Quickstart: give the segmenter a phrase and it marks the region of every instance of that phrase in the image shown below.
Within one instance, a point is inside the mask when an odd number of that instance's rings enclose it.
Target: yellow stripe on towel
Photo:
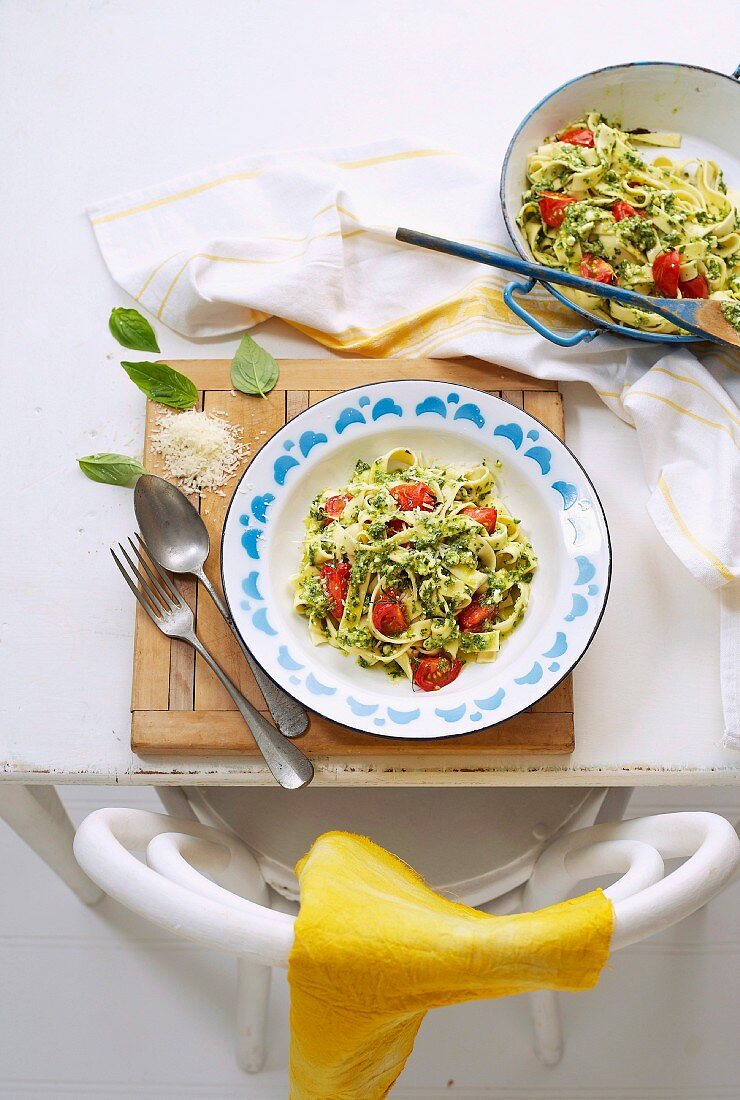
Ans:
[[[91,225],[98,225],[111,222],[134,215],[146,212],[168,204],[195,196],[226,183],[253,179],[260,175],[263,169],[253,171],[233,173],[183,190],[174,194],[145,202],[123,210],[91,218]]]
[[[178,192],[132,206],[126,209],[92,217],[91,224],[95,226],[112,222],[193,197],[215,188],[231,182],[240,182],[255,179],[264,173],[267,169],[261,168],[247,172],[235,172],[182,190]],[[424,157],[457,156],[454,152],[442,149],[421,149],[382,155],[356,161],[337,162],[336,167],[347,170],[351,170]]]
[[[628,399],[634,396],[642,396],[656,400],[672,408],[676,411],[706,426],[726,433],[737,447],[737,442],[733,433],[729,426],[713,421],[694,412],[678,404],[672,400],[662,395],[653,392],[640,390],[631,389],[626,396]]]
[[[692,386],[699,390],[717,404],[735,424],[740,425],[740,417],[736,416],[732,411],[709,390],[694,379],[688,376],[679,374],[664,367],[654,366],[651,370],[651,374],[659,373],[678,381]]]
[[[482,280],[478,277],[462,288],[452,297],[432,304],[413,313],[393,320],[374,330],[352,327],[337,333],[326,332],[287,319],[287,323],[324,346],[336,351],[374,358],[399,357],[433,336],[445,337],[446,333],[463,321],[475,318],[497,323],[500,328],[514,335],[520,333],[528,334],[531,330],[504,304],[502,292],[497,286],[491,284],[491,275]],[[534,307],[536,314],[562,322],[567,326],[573,324],[563,308],[553,301],[543,300]]]
[[[698,553],[710,563],[725,580],[731,581],[736,578],[730,569],[695,537],[681,515],[673,499],[662,473],[658,481],[658,486],[669,510],[682,534]]]

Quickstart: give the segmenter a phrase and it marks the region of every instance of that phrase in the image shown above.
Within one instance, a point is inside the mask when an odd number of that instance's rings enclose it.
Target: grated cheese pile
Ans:
[[[177,479],[182,488],[189,493],[215,492],[221,496],[225,495],[222,488],[234,474],[248,450],[240,441],[242,429],[201,411],[191,410],[178,413],[165,413],[157,419],[157,427],[152,435],[152,449],[162,456],[168,474]]]

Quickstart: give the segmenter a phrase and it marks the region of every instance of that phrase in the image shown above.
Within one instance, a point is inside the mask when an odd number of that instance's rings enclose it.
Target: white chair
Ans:
[[[318,835],[336,829],[368,836],[406,861],[438,892],[490,912],[514,912],[521,903],[522,890],[545,846],[562,833],[605,821],[621,820],[632,793],[632,788],[520,788],[368,787],[338,788],[311,786],[298,795],[272,787],[246,789],[238,787],[169,787],[156,788],[166,812],[220,828],[241,839],[256,859],[265,882],[284,898],[298,902],[298,885],[293,868]]]
[[[265,1020],[271,966],[286,968],[293,940],[295,917],[266,907],[268,892],[254,856],[238,838],[193,820],[128,809],[95,810],[79,827],[73,848],[82,868],[107,894],[163,928],[204,945],[234,954],[238,961],[238,1062],[247,1072],[258,1072],[265,1054]],[[580,881],[601,876],[621,876],[605,890],[615,906],[615,926],[611,949],[618,950],[664,929],[699,909],[722,890],[740,864],[740,842],[732,826],[723,818],[708,812],[670,814],[589,827],[565,834],[550,844],[539,858],[523,895],[525,911],[564,899]],[[538,1056],[549,1065],[558,1061],[563,1048],[555,995],[546,991],[530,996]],[[663,861],[680,858],[686,861],[666,876]],[[132,853],[145,853],[146,864]]]

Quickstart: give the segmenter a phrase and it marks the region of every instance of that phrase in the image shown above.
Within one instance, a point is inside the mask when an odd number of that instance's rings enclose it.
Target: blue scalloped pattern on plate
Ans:
[[[340,411],[330,430],[338,436],[351,432],[354,426],[388,417],[418,419],[426,416],[466,421],[475,429],[500,439],[519,452],[528,441],[534,444],[521,452],[540,472],[559,499],[559,508],[566,513],[578,503],[578,486],[559,480],[548,483],[553,453],[540,441],[540,433],[533,429],[525,434],[518,423],[501,418],[490,424],[477,403],[461,401],[459,394],[451,390],[445,403],[436,393],[423,397],[406,410],[392,397],[373,398],[363,395]],[[561,668],[558,659],[568,651],[568,624],[587,613],[590,599],[598,595],[603,586],[603,580],[597,583],[597,566],[586,554],[574,557],[576,573],[572,580],[571,610],[563,617],[563,628],[547,639],[540,656],[527,671],[509,680],[489,696],[451,707],[437,706],[434,713],[450,726],[483,722],[486,715],[499,708],[508,693],[544,681],[554,686]],[[273,463],[274,491],[255,495],[249,503],[249,515],[242,515],[239,520],[245,528],[240,539],[250,567],[242,582],[243,592],[253,600],[260,602],[260,539],[269,520],[269,508],[285,485],[293,469],[298,468],[316,447],[328,442],[327,434],[304,431],[297,440],[289,439],[282,444],[286,454],[280,455]],[[375,726],[409,726],[419,721],[422,712],[417,708],[403,709],[366,702],[349,693],[343,701],[350,716],[372,717]],[[278,652],[278,664],[290,673],[291,684],[302,683],[311,695],[336,695],[338,688],[325,684],[294,657],[287,645],[281,645]],[[253,609],[245,600],[243,607],[250,611],[253,626],[267,636],[276,635],[264,606]]]

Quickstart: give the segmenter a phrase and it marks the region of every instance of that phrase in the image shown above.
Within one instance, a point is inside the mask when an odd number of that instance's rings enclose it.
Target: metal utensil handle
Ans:
[[[269,709],[281,733],[290,738],[299,736],[305,732],[308,726],[308,715],[303,707],[265,673],[257,663],[243,641],[228,608],[204,572],[200,571],[197,575],[229,627],[252,671]]]
[[[657,304],[655,300],[620,287],[583,278],[561,270],[529,262],[510,256],[403,228],[396,230],[396,238],[400,241],[462,258],[484,263],[497,268],[517,273],[544,283],[555,283],[593,295],[616,301],[631,307],[650,311],[676,324],[675,314]]]
[[[288,740],[261,715],[233,684],[192,630],[185,638],[206,662],[231,696],[252,734],[273,776],[282,787],[290,789],[299,789],[311,782],[314,772],[312,763],[297,746]]]

